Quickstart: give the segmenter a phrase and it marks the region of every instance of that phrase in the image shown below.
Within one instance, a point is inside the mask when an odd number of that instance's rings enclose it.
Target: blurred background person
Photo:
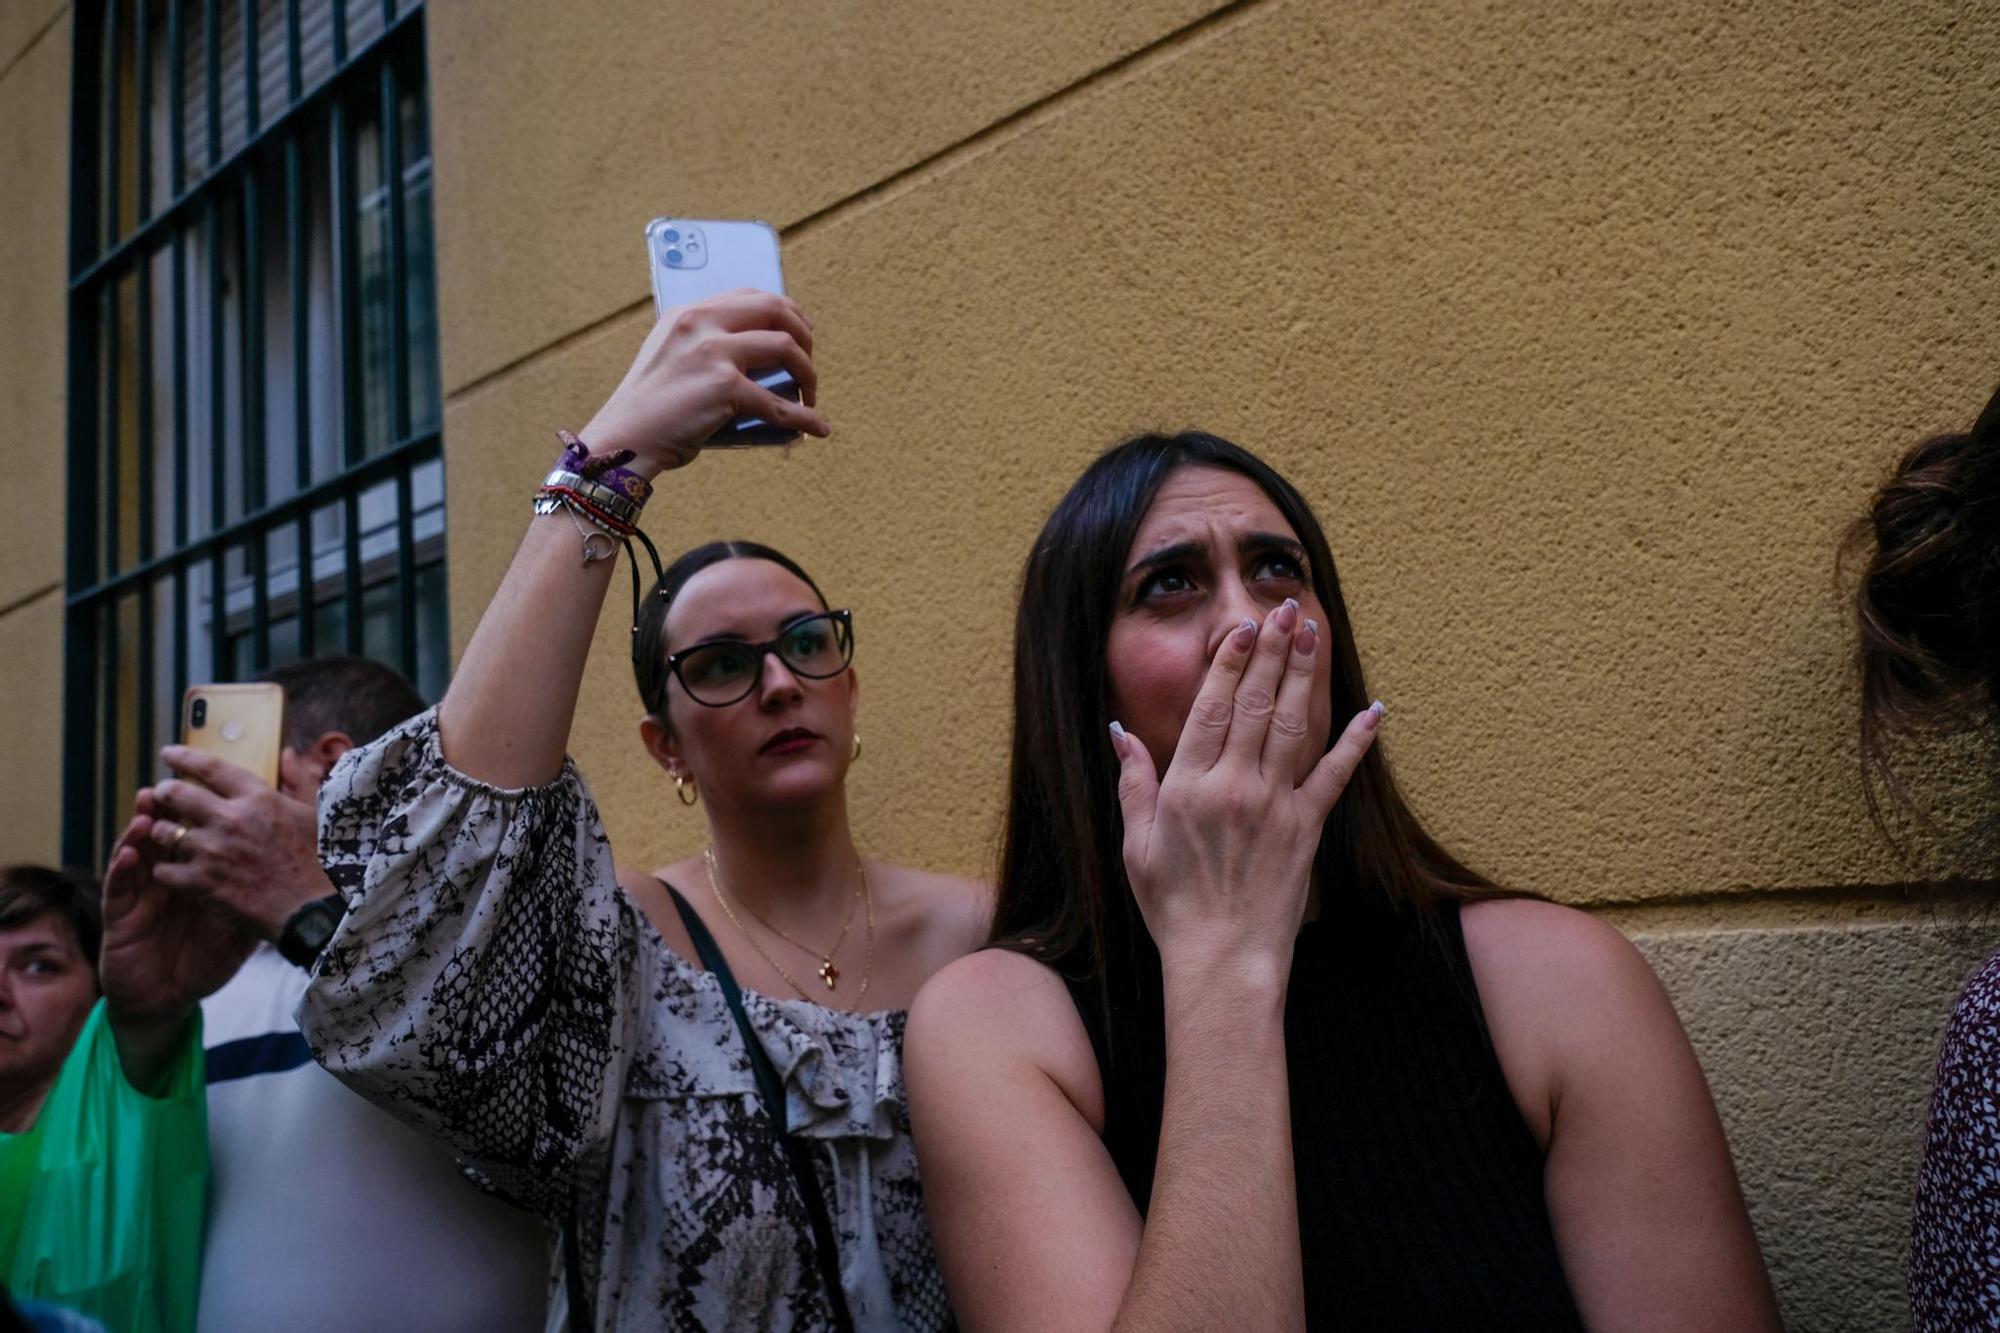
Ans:
[[[0,1102],[0,1280],[29,1317],[60,1328],[61,1315],[39,1308],[44,1304],[93,1316],[122,1333],[176,1333],[193,1327],[207,1163],[198,1024],[185,1022],[157,1038],[142,1082],[128,1079],[113,1022],[145,974],[173,968],[135,877],[142,860],[128,833],[114,856],[100,905],[94,884],[53,870],[19,865],[0,872]]]
[[[1869,807],[1886,839],[1908,854],[1888,825],[1892,813],[1929,823],[1891,761],[1897,740],[1975,728],[1989,731],[2000,716],[2000,394],[1994,395],[1969,431],[1935,435],[1908,449],[1853,531],[1850,548],[1868,555],[1855,599],[1861,691],[1860,738]],[[1914,1325],[1923,1330],[2000,1327],[2000,1100],[2000,954],[1995,954],[1966,982],[1945,1028],[1933,1085],[1911,1230],[1909,1290]]]
[[[422,699],[394,669],[360,657],[327,657],[291,663],[260,675],[285,690],[284,742],[276,790],[227,760],[175,745],[162,754],[176,776],[138,794],[134,831],[152,851],[151,877],[164,889],[163,926],[178,928],[183,967],[153,976],[142,1006],[120,1029],[137,1051],[158,1050],[156,1034],[175,1030],[201,1008],[212,1178],[202,1260],[198,1327],[203,1330],[284,1329],[527,1330],[543,1326],[545,1234],[536,1218],[482,1194],[462,1179],[450,1154],[352,1093],[314,1063],[294,1016],[314,959],[345,908],[317,861],[315,800],[322,781],[341,756],[423,709]],[[129,1068],[139,1080],[151,1076],[143,1057]]]
[[[21,1134],[31,1128],[49,1091],[98,998],[97,961],[101,916],[96,887],[55,869],[23,865],[0,868],[0,1133]]]

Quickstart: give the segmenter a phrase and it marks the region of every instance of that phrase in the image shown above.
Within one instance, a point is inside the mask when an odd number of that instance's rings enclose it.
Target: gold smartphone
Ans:
[[[272,683],[198,685],[188,688],[183,703],[182,744],[244,767],[274,788],[277,784],[283,729],[284,699],[282,686]]]

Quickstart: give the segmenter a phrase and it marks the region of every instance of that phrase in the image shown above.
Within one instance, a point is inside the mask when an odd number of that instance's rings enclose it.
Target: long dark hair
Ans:
[[[641,607],[635,636],[634,669],[636,687],[648,712],[665,721],[670,673],[666,663],[666,621],[671,605],[685,584],[704,569],[730,559],[760,559],[776,564],[806,583],[824,610],[829,608],[825,596],[811,576],[791,558],[767,545],[747,540],[734,539],[711,542],[688,551],[669,564]]]
[[[1879,792],[1886,791],[1895,807],[1922,816],[1891,764],[1892,738],[1956,722],[2000,718],[2000,393],[1995,393],[1969,432],[1934,435],[1910,447],[1849,533],[1845,555],[1866,554],[1866,564],[1854,593],[1861,697],[1860,736],[1864,790],[1872,820],[1892,845],[1901,846],[1887,827]]]
[[[1132,438],[1099,456],[1058,504],[1029,555],[1020,598],[1015,646],[1013,754],[993,935],[995,943],[1036,957],[1069,979],[1095,1013],[1083,1014],[1116,1063],[1157,1070],[1164,1027],[1158,956],[1130,892],[1122,860],[1116,762],[1110,750],[1106,645],[1118,589],[1133,539],[1162,483],[1180,467],[1215,467],[1242,474],[1272,499],[1306,549],[1314,588],[1328,618],[1323,641],[1331,655],[1332,714],[1338,726],[1370,702],[1328,542],[1311,508],[1295,488],[1251,452],[1211,434],[1189,432]],[[1427,833],[1401,798],[1379,746],[1370,750],[1327,822],[1313,868],[1323,892],[1375,894],[1430,921],[1435,905],[1505,894],[1451,855]]]

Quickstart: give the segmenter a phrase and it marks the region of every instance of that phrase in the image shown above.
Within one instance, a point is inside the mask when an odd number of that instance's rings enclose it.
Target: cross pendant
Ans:
[[[816,971],[825,984],[830,992],[835,990],[840,973],[838,968],[830,958],[824,960]]]

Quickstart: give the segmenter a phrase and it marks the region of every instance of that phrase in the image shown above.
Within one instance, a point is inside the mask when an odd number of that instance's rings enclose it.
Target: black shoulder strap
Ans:
[[[816,1263],[832,1309],[834,1326],[843,1333],[851,1333],[853,1326],[839,1272],[839,1263],[830,1216],[807,1146],[790,1133],[782,1082],[750,1024],[739,987],[719,947],[698,914],[675,887],[661,880],[671,897],[703,966],[716,977],[746,1046],[764,1105],[782,1144],[813,1233]]]
[[[587,1333],[595,1327],[589,1296],[585,1290],[578,1233],[578,1219],[574,1207],[561,1225],[567,1302],[566,1328],[569,1333]]]

